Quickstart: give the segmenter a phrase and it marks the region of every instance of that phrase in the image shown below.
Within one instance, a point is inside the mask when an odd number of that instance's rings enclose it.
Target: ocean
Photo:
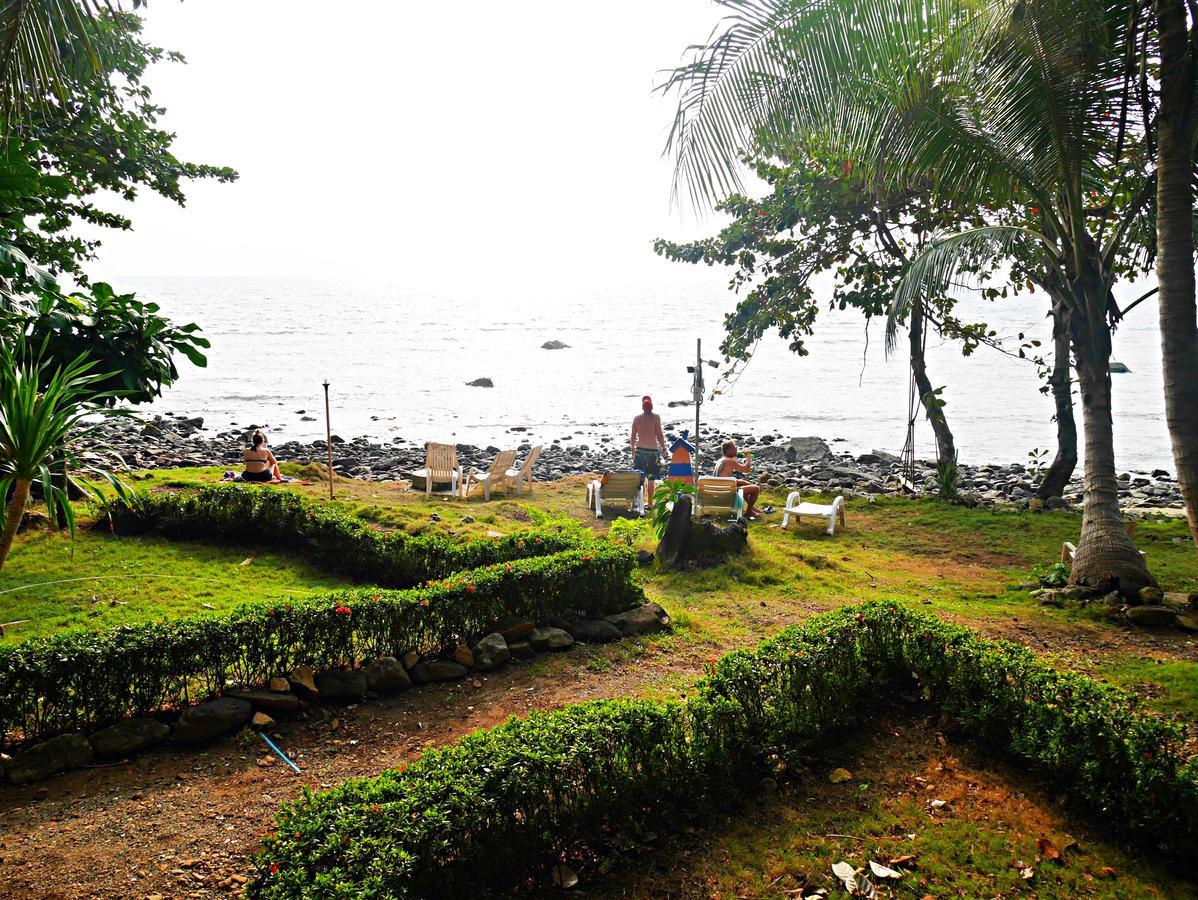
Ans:
[[[824,437],[836,450],[900,452],[906,433],[908,382],[905,342],[887,359],[882,322],[867,324],[852,311],[822,311],[806,357],[795,356],[774,333],[764,337],[752,361],[729,383],[717,384],[725,367],[718,351],[724,316],[735,304],[723,272],[697,270],[652,282],[606,287],[596,273],[551,295],[507,289],[433,292],[390,285],[257,277],[123,277],[116,286],[156,301],[175,322],[196,321],[213,344],[206,370],[180,361],[182,378],[145,412],[204,416],[207,431],[251,424],[268,427],[273,441],[317,439],[325,435],[323,381],[328,379],[333,432],[344,437],[514,445],[513,425],[534,441],[612,434],[622,440],[643,394],[651,394],[668,427],[694,429],[694,408],[667,404],[689,400],[697,338],[705,360],[721,361],[720,368],[703,366],[707,389],[722,392],[702,406],[703,427],[729,432]],[[964,358],[957,343],[929,337],[928,366],[933,385],[944,385],[945,411],[964,463],[1027,462],[1029,450],[1054,448],[1053,408],[1032,365],[985,347]],[[1165,425],[1155,301],[1139,305],[1114,335],[1114,358],[1130,367],[1130,373],[1114,375],[1115,441],[1119,470],[1173,469]],[[969,301],[961,318],[986,321],[1014,351],[1019,333],[1051,345],[1046,298],[1037,294],[1004,301]],[[915,430],[917,455],[934,457],[934,436],[921,414]],[[541,344],[556,339],[569,347],[544,351]],[[492,388],[466,386],[477,378],[491,378]]]

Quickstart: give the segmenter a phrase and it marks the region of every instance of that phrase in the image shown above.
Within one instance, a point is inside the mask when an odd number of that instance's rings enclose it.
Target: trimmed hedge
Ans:
[[[130,503],[118,498],[106,505],[115,532],[132,533],[154,531],[178,539],[217,540],[273,546],[304,553],[319,564],[354,579],[385,587],[408,588],[457,572],[526,557],[548,555],[588,544],[587,536],[553,531],[528,531],[499,538],[458,541],[435,535],[410,535],[400,531],[381,531],[322,502],[311,501],[295,492],[242,485],[215,485],[179,494],[137,494]]]
[[[397,591],[365,589],[331,593],[301,600],[249,602],[225,614],[198,615],[167,622],[125,626],[98,632],[79,631],[0,647],[0,734],[18,730],[28,740],[101,726],[125,717],[185,705],[193,698],[220,690],[230,681],[252,685],[301,665],[323,668],[352,665],[364,659],[410,651],[428,653],[480,635],[501,618],[515,617],[540,622],[579,611],[601,614],[623,611],[644,598],[630,578],[635,559],[627,549],[599,546],[503,563],[456,574],[422,588]]]
[[[875,603],[818,616],[758,646],[724,656],[688,702],[615,701],[581,704],[472,734],[453,746],[429,751],[412,764],[282,806],[278,834],[266,842],[248,895],[259,898],[463,896],[485,888],[499,891],[527,877],[531,866],[552,864],[639,827],[669,827],[756,788],[760,778],[794,762],[833,728],[856,720],[876,693],[915,682],[963,732],[1064,786],[1118,831],[1178,855],[1198,847],[1198,762],[1182,760],[1179,728],[1132,711],[1129,695],[1088,678],[1056,671],[1018,645],[981,639],[975,632],[902,607]]]

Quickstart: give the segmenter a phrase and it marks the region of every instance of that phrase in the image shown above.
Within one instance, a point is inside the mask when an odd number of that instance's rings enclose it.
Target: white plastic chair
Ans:
[[[829,536],[834,535],[837,519],[842,528],[846,527],[844,508],[844,500],[842,496],[837,496],[831,504],[803,503],[799,491],[793,491],[788,495],[782,518],[781,528],[786,529],[791,515],[801,520],[802,516],[814,517],[826,519],[828,524],[826,532]]]

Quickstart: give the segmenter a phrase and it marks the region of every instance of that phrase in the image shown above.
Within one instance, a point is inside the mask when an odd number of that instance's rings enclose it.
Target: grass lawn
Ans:
[[[1076,540],[1081,524],[1078,514],[964,509],[929,500],[882,498],[849,502],[846,529],[829,538],[815,521],[781,531],[778,513],[751,527],[748,553],[723,565],[696,572],[639,571],[647,594],[671,611],[674,633],[540,657],[509,675],[532,692],[552,684],[565,701],[621,693],[660,698],[687,694],[707,661],[831,607],[873,599],[902,601],[1027,646],[1060,667],[1079,670],[1130,688],[1146,707],[1182,721],[1198,749],[1198,637],[1177,632],[1131,629],[1087,610],[1041,607],[1024,587],[1033,566],[1055,563],[1063,540]],[[1057,796],[1026,777],[936,738],[936,723],[910,722],[910,710],[884,709],[860,734],[829,748],[827,757],[747,815],[713,815],[712,827],[677,843],[646,841],[647,861],[630,880],[597,870],[586,878],[598,896],[796,896],[805,884],[835,888],[829,866],[842,858],[860,865],[913,853],[917,872],[895,891],[895,896],[1185,897],[1194,893],[1168,873],[1090,834],[1061,808]],[[101,530],[81,530],[75,541],[47,531],[21,535],[0,580],[0,620],[33,619],[9,631],[7,641],[74,627],[97,627],[232,606],[250,597],[278,597],[345,586],[293,555],[252,548],[172,542],[153,537],[114,537]],[[601,533],[612,523],[595,521],[584,506],[584,477],[537,485],[532,495],[465,500],[412,493],[399,484],[338,481],[336,505],[383,528],[466,537],[516,531],[546,517],[570,516]],[[1141,522],[1134,537],[1165,590],[1198,591],[1198,560],[1183,521]],[[145,473],[136,483],[144,490],[179,490],[217,481],[220,469],[185,469]],[[625,520],[619,528],[637,547],[653,548],[652,532]],[[1066,850],[1063,865],[1036,858],[1040,835]],[[846,766],[856,773],[852,784],[828,785],[820,766]],[[607,685],[600,694],[575,692],[588,676]],[[319,482],[292,488],[319,499],[328,487]],[[762,503],[782,507],[785,491],[765,491]],[[1020,875],[1016,861],[1034,868],[1033,882]],[[928,798],[949,801],[933,813]],[[89,580],[32,586],[74,578]]]

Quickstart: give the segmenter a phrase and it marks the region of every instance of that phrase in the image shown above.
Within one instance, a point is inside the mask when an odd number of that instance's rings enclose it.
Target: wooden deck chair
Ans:
[[[506,474],[511,468],[515,461],[518,450],[505,450],[499,452],[487,472],[474,467],[466,473],[462,493],[462,497],[468,497],[472,482],[483,486],[484,500],[489,501],[493,487],[507,478]]]
[[[524,462],[519,468],[511,467],[504,474],[504,481],[514,482],[517,493],[521,492],[525,485],[531,493],[533,481],[533,468],[542,452],[542,446],[538,445],[532,448]]]
[[[458,463],[455,445],[430,442],[426,444],[426,462],[425,467],[412,472],[413,480],[423,479],[426,496],[432,493],[434,484],[450,484],[450,494],[457,494],[459,487],[462,483],[462,469]]]
[[[737,486],[737,479],[711,476],[701,476],[696,481],[696,493],[693,500],[693,517],[697,518],[707,515],[732,515],[738,520],[743,519],[744,511],[743,491]]]
[[[826,532],[829,536],[834,535],[837,519],[842,528],[846,528],[843,497],[837,496],[831,504],[803,503],[799,491],[793,491],[788,496],[783,512],[781,527],[785,530],[791,515],[800,520],[802,516],[815,517],[824,519],[828,522]]]
[[[598,518],[602,518],[604,505],[622,505],[643,516],[645,512],[645,503],[644,474],[638,470],[607,471],[603,477],[606,483],[599,479],[594,479],[589,483],[587,491],[587,502]]]

